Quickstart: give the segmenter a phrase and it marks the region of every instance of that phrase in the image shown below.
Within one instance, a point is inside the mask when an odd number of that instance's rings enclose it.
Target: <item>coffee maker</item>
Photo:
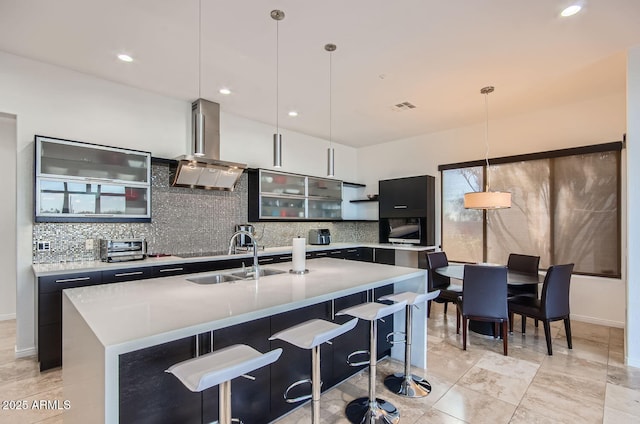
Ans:
[[[255,227],[250,224],[239,224],[235,226],[235,231],[245,231],[251,234],[251,238],[245,234],[241,234],[236,237],[236,249],[242,249],[246,250],[253,247],[253,241],[254,241],[252,237],[255,237]]]

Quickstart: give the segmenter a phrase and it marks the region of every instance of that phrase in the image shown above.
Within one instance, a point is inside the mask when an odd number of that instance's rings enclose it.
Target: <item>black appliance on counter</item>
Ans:
[[[331,237],[329,229],[313,229],[309,231],[308,243],[311,245],[328,245],[331,241]]]

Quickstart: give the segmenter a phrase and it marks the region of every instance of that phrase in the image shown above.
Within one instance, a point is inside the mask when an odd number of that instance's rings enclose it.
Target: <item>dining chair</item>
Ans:
[[[509,300],[508,305],[510,320],[510,330],[512,333],[513,327],[513,318],[515,313],[522,316],[522,333],[525,334],[526,326],[526,316],[539,320],[543,322],[547,347],[548,355],[552,355],[552,348],[550,326],[550,321],[564,320],[565,332],[567,340],[568,348],[572,350],[569,298],[571,277],[574,264],[570,264],[558,265],[551,266],[547,271],[543,285],[541,299],[535,299],[531,297],[518,296]]]
[[[447,305],[450,303],[457,304],[459,296],[462,296],[462,285],[451,284],[450,278],[436,273],[435,269],[447,266],[449,265],[447,257],[444,251],[432,252],[426,254],[427,259],[428,281],[428,292],[440,290],[439,296],[432,301],[439,303],[444,303],[444,313],[447,314]],[[430,317],[431,301],[427,302],[427,316]],[[459,318],[459,313],[457,310],[458,320]]]
[[[508,271],[515,271],[528,274],[538,274],[539,268],[540,256],[536,256],[513,253],[511,253],[508,258],[507,265]],[[516,286],[510,286],[508,289],[509,296],[526,296],[538,298],[538,284],[530,284],[532,285]]]
[[[508,341],[507,324],[509,317],[507,303],[507,268],[503,266],[469,265],[464,266],[463,293],[459,303],[461,311],[463,335],[463,350],[466,350],[468,325],[468,320],[494,322],[494,338],[500,334],[499,324],[501,324],[501,331],[503,342],[503,354],[507,357],[508,349]]]

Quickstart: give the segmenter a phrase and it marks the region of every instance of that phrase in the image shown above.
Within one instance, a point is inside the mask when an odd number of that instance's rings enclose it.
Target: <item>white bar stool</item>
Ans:
[[[405,364],[404,373],[397,373],[387,376],[384,381],[385,386],[394,393],[402,396],[414,398],[427,396],[431,391],[431,386],[428,381],[420,377],[411,374],[411,356],[412,334],[412,321],[413,309],[418,305],[437,298],[440,292],[439,290],[423,294],[408,292],[386,295],[377,300],[389,300],[395,302],[406,301],[405,338],[405,356],[404,360]],[[400,341],[394,341],[391,343],[399,343]]]
[[[382,399],[376,398],[375,384],[376,380],[377,350],[377,320],[390,315],[400,310],[406,306],[406,300],[388,305],[380,303],[370,302],[345,309],[337,313],[337,315],[348,315],[365,320],[370,321],[369,376],[369,396],[356,399],[348,404],[345,411],[349,421],[356,424],[378,424],[376,423],[394,424],[398,422],[400,414],[394,405]]]
[[[279,339],[303,349],[312,350],[312,360],[311,379],[306,379],[295,382],[288,387],[284,394],[285,400],[289,403],[294,403],[310,399],[312,399],[312,424],[320,424],[320,402],[321,388],[320,359],[320,345],[351,330],[356,326],[358,319],[355,318],[341,325],[320,319],[310,320],[277,333],[271,336],[269,340]],[[287,397],[290,390],[299,385],[310,382],[312,387],[311,394],[291,399]]]
[[[199,392],[219,384],[219,424],[231,424],[232,420],[231,413],[231,380],[247,373],[275,362],[281,355],[283,349],[279,348],[263,354],[247,345],[234,345],[173,365],[164,372],[174,374],[191,392]]]

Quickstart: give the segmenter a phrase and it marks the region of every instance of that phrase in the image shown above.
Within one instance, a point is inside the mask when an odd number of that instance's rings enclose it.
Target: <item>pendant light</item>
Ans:
[[[279,130],[279,23],[285,16],[284,12],[278,9],[270,11],[270,17],[276,21],[276,132],[273,136],[273,166],[276,168],[282,168],[282,137]]]
[[[337,46],[334,44],[326,44],[324,47],[325,50],[329,52],[329,146],[327,152],[327,177],[335,177],[335,162],[334,149],[332,146],[332,52],[336,50]]]
[[[488,95],[494,91],[494,86],[488,86],[482,88],[480,92],[485,95],[485,107],[486,117],[485,136],[486,150],[485,154],[486,170],[486,181],[485,190],[480,192],[472,192],[464,194],[464,207],[470,209],[499,209],[511,207],[511,193],[507,192],[495,192],[490,191],[490,172],[488,155],[489,153],[489,132],[488,128],[489,124],[488,105]]]
[[[204,135],[205,119],[201,109],[197,108],[194,112],[192,125],[194,133],[193,134],[194,144],[193,148],[195,157],[201,157],[205,155]],[[201,0],[199,0],[198,5],[198,99],[201,99],[201,24]]]

